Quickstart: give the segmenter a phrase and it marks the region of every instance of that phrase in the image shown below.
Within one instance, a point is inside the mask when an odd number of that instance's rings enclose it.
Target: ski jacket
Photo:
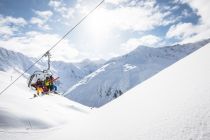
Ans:
[[[50,78],[49,82],[50,80],[50,85],[55,85],[53,84],[54,82],[55,81],[58,79],[59,79],[59,77],[55,78],[51,77],[53,78]]]
[[[50,80],[45,80],[44,82],[45,86],[50,86]]]
[[[41,81],[37,81],[36,83],[36,87],[42,87],[43,86],[43,82]]]

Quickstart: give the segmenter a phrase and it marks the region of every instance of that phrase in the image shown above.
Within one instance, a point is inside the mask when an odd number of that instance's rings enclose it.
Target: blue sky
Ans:
[[[52,53],[55,60],[73,61],[77,61],[88,58],[89,59],[109,59],[129,52],[136,48],[137,46],[144,45],[152,47],[158,47],[180,43],[187,43],[205,39],[210,37],[210,22],[208,17],[210,1],[206,0],[107,0],[60,44]],[[102,0],[0,0],[0,47],[21,52],[29,56],[36,57],[40,56],[60,38],[64,34],[73,26],[89,11],[98,4]]]

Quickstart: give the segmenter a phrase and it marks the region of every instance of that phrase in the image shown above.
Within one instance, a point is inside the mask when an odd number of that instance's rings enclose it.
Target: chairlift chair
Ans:
[[[31,85],[37,82],[38,78],[39,79],[42,81],[44,81],[46,78],[47,77],[53,76],[53,74],[50,69],[50,56],[51,56],[49,52],[48,52],[43,56],[48,57],[48,66],[47,70],[42,70],[44,71],[39,70],[35,71],[34,72],[30,77],[28,83],[28,87],[31,88],[32,86]]]

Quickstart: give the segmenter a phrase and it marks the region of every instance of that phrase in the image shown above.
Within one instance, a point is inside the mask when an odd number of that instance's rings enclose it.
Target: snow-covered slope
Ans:
[[[90,125],[89,130],[96,130],[94,134],[90,132],[85,133],[84,137],[93,140],[99,138],[103,140],[109,139],[122,140],[132,139],[151,140],[209,140],[210,138],[210,64],[208,60],[210,60],[210,43],[204,47],[187,57],[179,61],[148,80],[137,86],[119,98],[101,108],[91,119],[91,124],[94,120],[95,125]]]
[[[184,57],[198,49],[207,44],[210,40],[206,40],[192,44],[179,45],[171,46],[160,48],[153,48],[142,46],[139,47],[135,50],[126,55],[112,59],[106,63],[100,68],[94,72],[87,76],[83,78],[83,79],[73,86],[65,93],[66,97],[70,99],[91,107],[99,107],[123,94],[123,93],[132,88],[143,81],[149,78],[155,74]]]
[[[125,94],[113,101],[85,116],[88,117],[72,118],[72,123],[66,124],[68,125],[56,129],[44,131],[25,130],[20,132],[2,131],[0,133],[0,139],[5,140],[38,140],[59,140],[57,139],[67,140],[71,139],[78,140],[129,140],[129,139],[136,140],[210,140],[210,101],[209,103],[210,96],[210,64],[208,60],[210,59],[210,44],[209,44],[186,57],[160,72],[156,75],[130,90]],[[1,111],[5,107],[1,105]],[[74,114],[73,112],[69,117]]]
[[[21,78],[10,88],[3,93],[0,97],[0,131],[21,131],[34,129],[32,130],[38,130],[56,127],[63,125],[68,122],[71,122],[72,119],[78,118],[82,116],[87,114],[89,109],[83,106],[73,102],[61,96],[57,95],[47,95],[40,97],[32,98],[35,91],[31,91],[31,90],[27,88],[26,79]],[[0,72],[0,89],[4,88],[9,84],[14,80],[10,76],[17,77],[19,73],[11,70],[6,72]],[[2,140],[1,135],[0,138]]]

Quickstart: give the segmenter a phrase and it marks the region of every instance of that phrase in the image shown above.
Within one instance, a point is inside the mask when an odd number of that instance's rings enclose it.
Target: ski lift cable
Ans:
[[[44,57],[45,57],[47,54],[49,58],[50,57],[49,54],[49,52],[57,46],[65,37],[69,34],[79,25],[92,13],[106,0],[102,0],[99,4],[85,15],[82,19],[67,32],[66,33],[63,37],[59,40],[48,50],[38,59],[30,66],[23,72],[12,82],[0,92],[0,96],[1,95],[9,88],[19,79],[27,72],[36,64]],[[50,66],[48,63],[48,68],[49,70]],[[49,64],[49,61],[48,62]]]

